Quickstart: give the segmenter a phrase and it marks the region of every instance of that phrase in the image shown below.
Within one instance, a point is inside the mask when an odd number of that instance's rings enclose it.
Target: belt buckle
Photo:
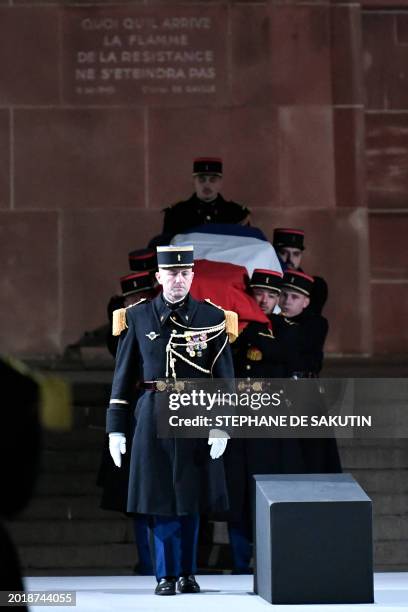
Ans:
[[[166,382],[160,380],[156,382],[156,389],[161,392],[166,390],[167,386]]]

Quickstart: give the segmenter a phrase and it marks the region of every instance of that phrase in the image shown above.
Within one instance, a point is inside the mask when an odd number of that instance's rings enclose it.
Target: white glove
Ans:
[[[124,434],[114,432],[116,433],[109,433],[109,450],[112,458],[115,465],[119,468],[121,467],[121,455],[126,453],[126,438]]]
[[[220,457],[224,452],[226,448],[229,437],[227,433],[221,430],[217,429],[211,429],[209,435],[208,443],[211,447],[210,452],[211,459],[216,459]]]

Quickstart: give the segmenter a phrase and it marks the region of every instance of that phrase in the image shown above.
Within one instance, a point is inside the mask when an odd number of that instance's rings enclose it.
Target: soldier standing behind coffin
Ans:
[[[305,248],[304,243],[304,231],[299,229],[281,228],[274,229],[273,245],[282,264],[283,269],[293,269],[302,272],[301,263]],[[328,287],[326,282],[321,276],[313,276],[314,280],[309,298],[310,302],[308,308],[309,311],[321,315],[324,306],[328,297]]]
[[[313,282],[313,278],[297,270],[287,269],[284,274],[281,294],[279,302],[282,311],[280,315],[272,315],[272,323],[278,334],[292,327],[296,335],[295,347],[292,351],[288,376],[299,378],[315,378],[319,375],[323,362],[323,349],[328,330],[328,323],[325,318],[308,310]],[[301,441],[304,454],[305,472],[310,473],[332,473],[341,472],[341,465],[335,438],[327,437],[328,438],[302,439]],[[315,404],[317,409],[321,400],[316,385]],[[307,401],[303,397],[300,401]]]
[[[266,438],[231,439],[224,459],[227,476],[231,510],[229,514],[228,529],[235,573],[249,573],[252,553],[252,516],[251,499],[254,474],[279,473],[298,473],[303,471],[303,462],[302,453],[298,440],[294,439]],[[289,367],[294,338],[293,327],[281,331],[281,337],[266,323],[250,322],[232,346],[236,377],[257,384],[261,383],[263,392],[273,393],[270,378],[285,378]],[[271,316],[281,294],[282,274],[273,270],[255,269],[248,285],[252,296],[266,315]]]
[[[207,157],[194,159],[193,166],[193,179],[195,191],[188,200],[179,202],[165,209],[164,214],[163,234],[170,240],[175,234],[184,232],[193,227],[209,223],[236,223],[243,224],[248,223],[250,213],[249,209],[242,205],[232,201],[228,201],[223,198],[220,192],[222,188],[223,164],[221,158]]]
[[[180,592],[197,593],[200,589],[195,579],[197,539],[200,513],[226,510],[228,506],[223,464],[219,458],[227,446],[227,437],[216,437],[217,432],[211,431],[208,443],[212,447],[209,453],[206,439],[157,438],[157,421],[162,403],[159,395],[167,386],[162,378],[233,378],[234,374],[227,333],[227,319],[223,310],[205,302],[198,302],[190,296],[189,291],[193,278],[193,246],[178,247],[158,246],[158,267],[157,280],[163,287],[163,293],[150,302],[143,302],[114,313],[114,324],[121,333],[117,356],[110,403],[107,413],[107,429],[110,439],[110,451],[115,464],[120,466],[122,454],[126,452],[125,428],[132,399],[132,391],[135,380],[142,380],[145,391],[137,403],[137,422],[132,445],[127,511],[149,515],[154,537],[157,585],[155,593],[159,595],[175,595],[176,582]]]
[[[286,369],[285,363],[287,362],[290,349],[286,350],[287,344],[280,343],[270,326],[266,323],[250,321],[233,346],[234,364],[236,378],[260,378],[285,377]],[[279,272],[261,269],[255,269],[249,282],[249,289],[254,299],[267,317],[271,315],[280,295],[283,275]]]

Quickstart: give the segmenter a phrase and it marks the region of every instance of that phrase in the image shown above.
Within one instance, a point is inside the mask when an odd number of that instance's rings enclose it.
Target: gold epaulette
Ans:
[[[123,330],[127,328],[126,317],[126,310],[139,304],[147,300],[143,298],[137,302],[126,307],[127,308],[122,308],[118,309],[113,312],[112,327],[112,336],[119,336]]]
[[[225,322],[226,326],[225,328],[229,338],[229,342],[232,343],[236,340],[239,334],[238,327],[238,315],[233,311],[225,310],[221,307],[213,303],[212,303],[210,299],[206,298],[205,301],[215,307],[223,311],[225,316]]]

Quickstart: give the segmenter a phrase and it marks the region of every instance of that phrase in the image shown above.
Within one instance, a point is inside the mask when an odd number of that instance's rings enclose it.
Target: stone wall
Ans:
[[[408,52],[408,3],[399,2],[400,12],[380,12],[381,2],[312,0],[224,1],[105,1],[93,2],[0,0],[0,259],[2,263],[0,312],[3,324],[2,349],[21,355],[58,354],[85,331],[104,323],[107,299],[118,290],[118,277],[127,271],[127,251],[141,247],[161,228],[161,207],[189,195],[192,158],[198,155],[221,155],[225,166],[224,196],[246,203],[253,211],[253,222],[271,236],[275,225],[292,225],[306,229],[305,270],[329,279],[330,295],[326,313],[332,327],[326,349],[332,353],[403,352],[408,332],[397,323],[408,300],[406,252],[389,256],[388,235],[393,248],[401,247],[407,219],[404,192],[407,181],[406,104],[404,61]],[[392,67],[384,61],[393,53]]]

